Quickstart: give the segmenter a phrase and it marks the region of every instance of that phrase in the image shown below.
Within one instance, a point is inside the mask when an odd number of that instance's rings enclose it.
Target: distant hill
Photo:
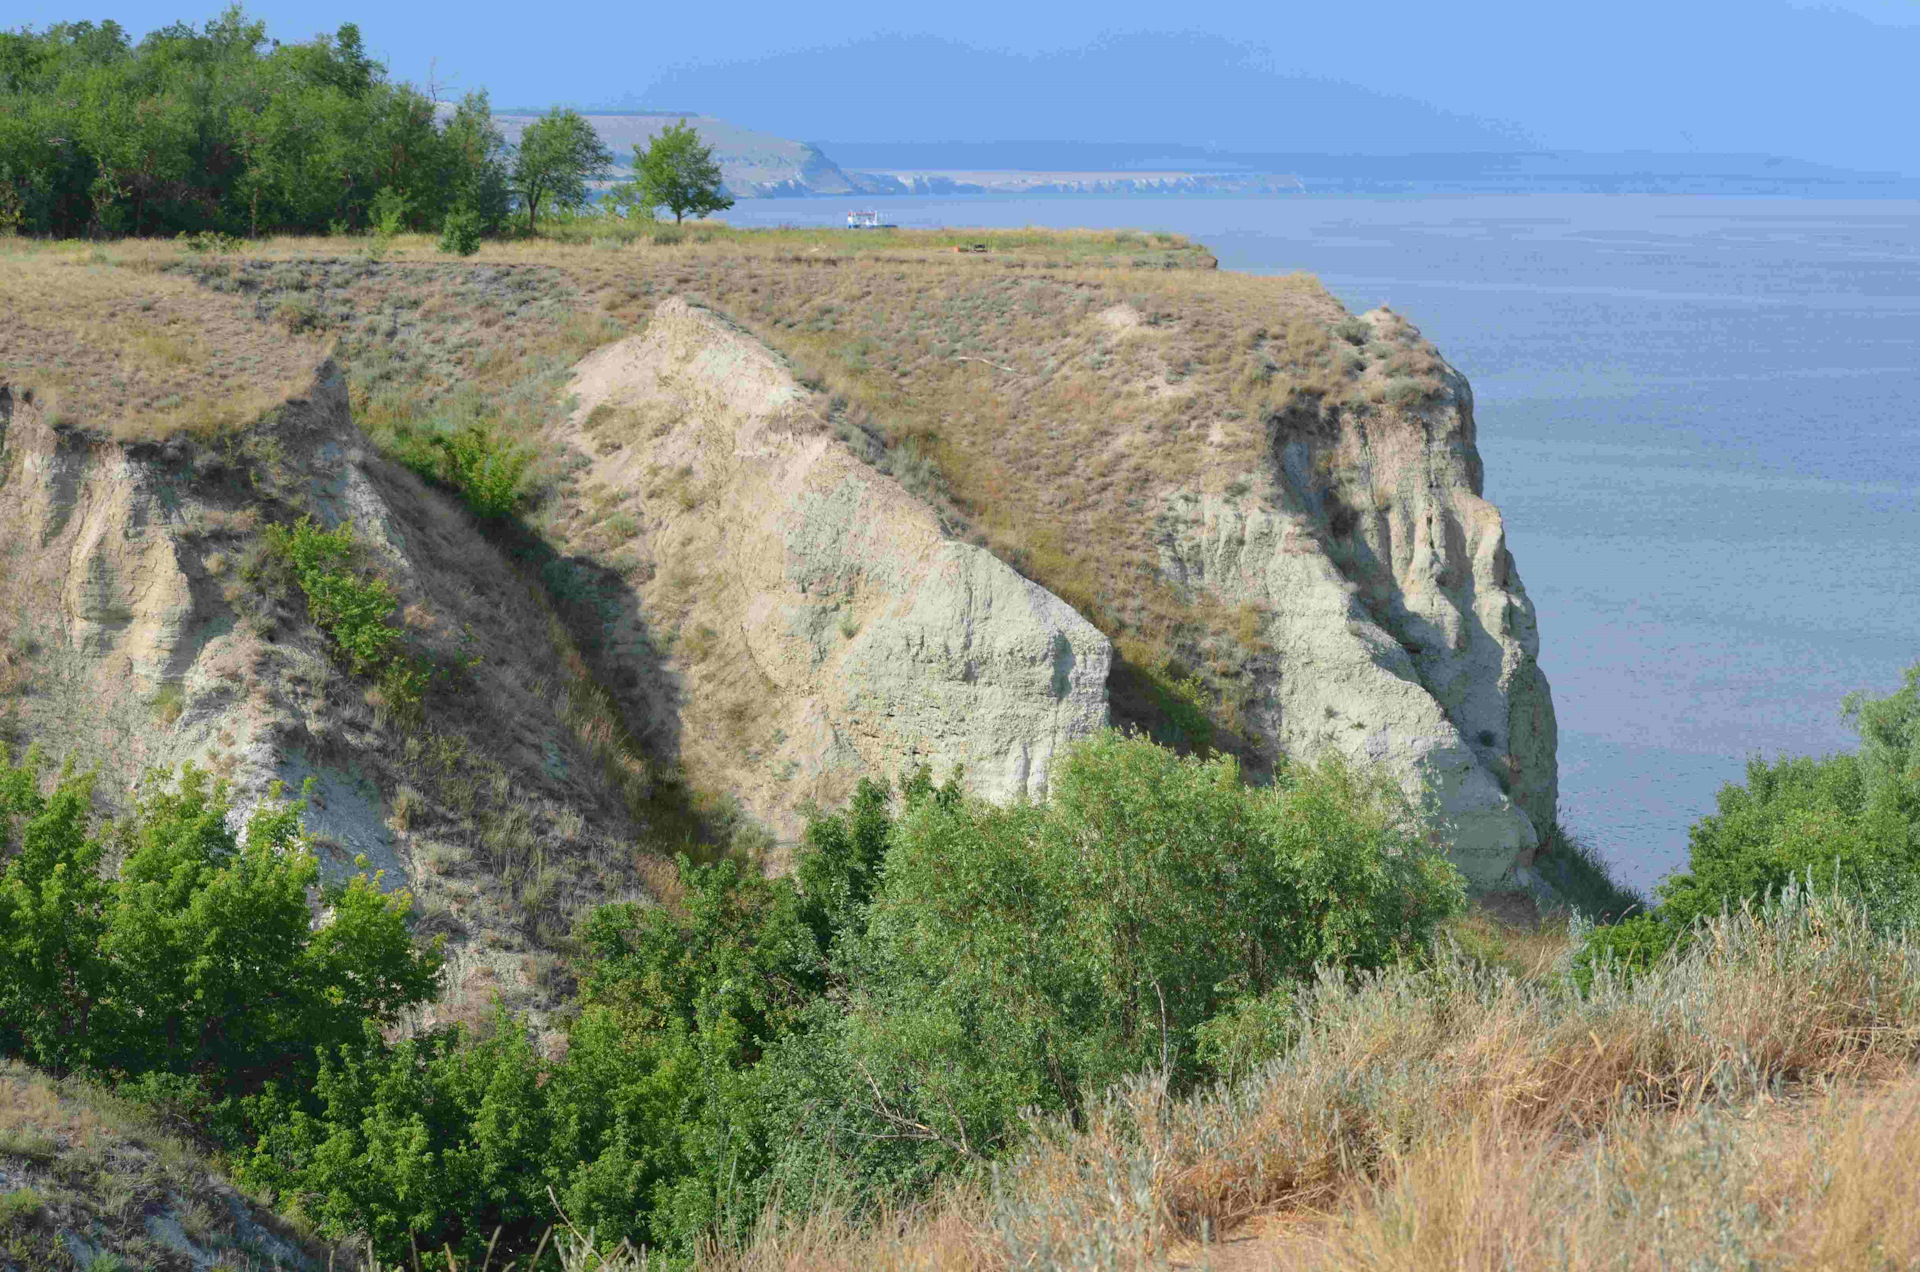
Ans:
[[[633,145],[644,145],[659,132],[683,118],[697,130],[703,141],[713,146],[726,189],[736,198],[852,193],[860,187],[814,145],[744,128],[710,116],[665,112],[609,113],[584,114],[614,155],[619,180],[629,176]],[[495,115],[495,120],[515,145],[523,129],[539,117],[534,112]]]
[[[1057,193],[1137,190],[1278,191],[1397,193],[1738,193],[1871,197],[1920,193],[1920,181],[1890,173],[1858,171],[1767,154],[1533,151],[1384,154],[1260,152],[1162,142],[1123,143],[1044,140],[989,142],[823,142],[859,187],[903,193]]]
[[[739,126],[712,115],[652,110],[583,112],[615,156],[617,181],[629,177],[632,149],[684,117],[714,149],[727,191],[736,198],[869,195],[1212,193],[1701,193],[1879,197],[1920,195],[1920,180],[1889,173],[1858,171],[1765,154],[1532,151],[1498,151],[1386,155],[1248,151],[1178,143],[1017,140],[990,142],[804,142]],[[511,143],[539,113],[525,109],[494,116]]]

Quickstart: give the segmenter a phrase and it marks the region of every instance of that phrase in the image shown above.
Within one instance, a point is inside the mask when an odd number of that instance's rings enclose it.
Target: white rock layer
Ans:
[[[599,350],[579,363],[571,386],[578,408],[555,441],[591,459],[577,477],[583,491],[650,492],[635,505],[640,534],[602,550],[644,563],[643,604],[614,621],[613,645],[643,666],[658,623],[673,622],[679,631],[653,696],[676,695],[680,751],[693,769],[720,775],[750,810],[784,836],[797,832],[808,799],[831,805],[862,775],[891,776],[927,762],[941,778],[958,766],[969,789],[998,802],[1044,795],[1053,758],[1069,743],[1106,725],[1110,643],[1067,604],[985,551],[947,536],[934,513],[888,476],[861,462],[826,426],[820,402],[767,347],[708,312],[671,298],[658,308],[645,332]]]
[[[1277,424],[1273,482],[1267,498],[1182,493],[1166,500],[1159,527],[1163,571],[1231,603],[1254,602],[1271,615],[1266,632],[1280,670],[1264,683],[1251,723],[1270,752],[1310,758],[1330,749],[1386,766],[1414,798],[1425,800],[1463,873],[1482,888],[1511,882],[1513,869],[1526,866],[1557,812],[1556,728],[1548,685],[1538,666],[1535,614],[1506,548],[1501,513],[1482,497],[1482,466],[1475,446],[1471,391],[1449,367],[1443,396],[1423,408],[1356,413]]]

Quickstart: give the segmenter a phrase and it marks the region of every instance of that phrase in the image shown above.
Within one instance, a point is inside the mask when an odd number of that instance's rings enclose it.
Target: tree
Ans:
[[[535,231],[540,204],[547,200],[562,208],[577,209],[589,202],[589,183],[605,173],[613,158],[589,123],[577,111],[556,107],[523,131],[513,165],[512,180],[528,211],[528,233]]]
[[[674,214],[678,224],[689,211],[699,218],[732,207],[734,201],[723,192],[719,165],[712,160],[712,146],[700,144],[698,134],[684,119],[655,136],[645,150],[634,146],[634,164],[645,207],[667,206]]]
[[[325,888],[300,819],[305,803],[270,800],[254,808],[243,833],[231,826],[230,788],[192,766],[147,775],[130,816],[104,836],[90,834],[92,777],[63,769],[51,794],[41,794],[43,764],[33,752],[17,767],[0,758],[0,1052],[61,1072],[81,1067],[187,1079],[209,1100],[243,1099],[276,1082],[304,1091],[318,1070],[316,1050],[360,1042],[367,1026],[391,1027],[406,1008],[434,996],[441,964],[438,948],[418,948],[409,934],[410,894],[384,892],[364,874]],[[308,901],[316,889],[331,916],[316,927]],[[112,855],[122,861],[117,877],[104,877],[100,866]]]

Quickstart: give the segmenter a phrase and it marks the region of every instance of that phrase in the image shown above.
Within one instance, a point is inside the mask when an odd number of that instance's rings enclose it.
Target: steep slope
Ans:
[[[115,810],[144,771],[191,761],[229,780],[243,810],[280,782],[296,794],[313,781],[307,819],[326,869],[337,878],[361,860],[415,893],[422,933],[453,937],[449,995],[441,1014],[480,1011],[496,991],[527,1004],[546,998],[552,945],[586,903],[636,891],[633,803],[610,777],[596,742],[610,723],[569,639],[537,586],[530,588],[455,503],[371,453],[351,420],[344,374],[327,360],[306,392],[239,433],[120,442],[61,419],[9,388],[0,388],[0,578],[9,666],[0,712],[10,744],[34,744],[102,773],[103,813]],[[382,577],[395,591],[408,649],[431,676],[421,709],[406,711],[346,667],[260,531],[305,515],[324,526],[353,525],[362,575]]]
[[[350,1253],[326,1247],[222,1178],[203,1152],[158,1125],[150,1112],[79,1081],[57,1082],[15,1064],[0,1064],[0,1272],[75,1267],[130,1267],[210,1272],[214,1269],[297,1269],[307,1272],[349,1264]]]
[[[1554,820],[1557,799],[1556,728],[1548,686],[1537,664],[1539,641],[1534,613],[1506,547],[1501,515],[1484,497],[1469,386],[1451,367],[1441,366],[1442,391],[1419,410],[1394,416],[1339,411],[1282,413],[1275,422],[1273,479],[1262,500],[1184,490],[1167,495],[1159,518],[1162,567],[1169,577],[1233,603],[1254,602],[1273,616],[1267,630],[1279,664],[1249,712],[1255,730],[1288,754],[1311,755],[1329,749],[1384,765],[1429,801],[1468,877],[1486,886],[1531,861],[1532,849]],[[1365,317],[1376,338],[1391,339],[1402,320],[1378,311]]]
[[[1431,800],[1432,828],[1478,886],[1505,886],[1529,860],[1556,817],[1555,727],[1532,608],[1506,545],[1500,513],[1484,500],[1470,388],[1410,323],[1386,311],[1356,319],[1310,277],[1261,278],[1195,270],[1108,268],[1072,255],[1072,234],[970,254],[914,254],[911,234],[869,256],[810,250],[783,255],[726,244],[643,257],[638,268],[598,280],[603,307],[620,321],[639,322],[663,294],[691,295],[741,323],[827,391],[837,429],[870,440],[957,529],[1070,603],[1115,642],[1111,714],[1175,744],[1232,750],[1258,779],[1285,756],[1310,757],[1329,747],[1387,766],[1416,800]],[[1160,239],[1121,235],[1142,250]]]
[[[717,316],[671,298],[660,305],[644,331],[592,354],[577,366],[570,387],[577,408],[544,439],[549,453],[578,453],[577,490],[608,492],[590,516],[585,499],[555,528],[567,550],[635,552],[644,560],[640,602],[612,642],[621,651],[661,642],[646,623],[670,623],[676,632],[659,679],[644,688],[653,718],[678,715],[680,756],[693,772],[719,780],[785,839],[797,834],[804,805],[835,806],[864,775],[902,773],[923,762],[942,775],[959,768],[971,788],[992,799],[1041,798],[1055,753],[1104,725],[1111,645],[1084,617],[980,548],[946,536],[934,513],[887,476],[863,464],[829,426],[825,402],[800,386],[784,361]]]

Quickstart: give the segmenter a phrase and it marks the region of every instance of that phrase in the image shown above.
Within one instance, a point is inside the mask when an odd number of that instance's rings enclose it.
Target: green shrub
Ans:
[[[0,1194],[0,1234],[17,1234],[29,1230],[40,1220],[46,1209],[44,1197],[33,1188],[23,1187]]]
[[[1187,1085],[1251,1068],[1293,1038],[1292,996],[1314,978],[1385,966],[1426,945],[1436,925],[1463,904],[1458,874],[1406,833],[1410,812],[1396,789],[1335,761],[1292,773],[1278,790],[1248,789],[1231,760],[1184,760],[1144,740],[1110,733],[1076,747],[1056,768],[1050,802],[996,809],[919,770],[899,790],[864,782],[844,811],[811,819],[791,878],[770,880],[731,861],[681,865],[675,906],[606,905],[584,922],[581,1009],[561,1061],[536,1057],[520,1024],[501,1014],[490,1037],[453,1033],[330,1054],[316,1088],[318,1109],[279,1116],[246,1167],[248,1182],[289,1194],[334,1237],[365,1227],[382,1259],[446,1245],[475,1258],[500,1228],[499,1258],[523,1256],[549,1221],[548,1188],[575,1225],[682,1257],[748,1236],[768,1205],[803,1206],[822,1189],[843,1190],[858,1205],[911,1193],[958,1166],[990,1159],[1023,1137],[1027,1109],[1078,1115],[1111,1083],[1146,1069]]]
[[[82,1068],[131,1075],[171,1075],[185,1082],[149,1084],[149,1093],[219,1109],[223,1125],[232,1126],[238,1102],[278,1082],[302,1087],[315,1072],[314,1048],[361,1040],[366,1026],[391,1026],[405,1009],[432,996],[440,967],[439,953],[414,947],[406,924],[412,898],[404,891],[384,895],[366,875],[318,890],[333,916],[317,928],[312,922],[308,894],[319,886],[318,865],[299,823],[304,803],[266,803],[252,810],[243,835],[234,831],[229,788],[191,765],[143,780],[131,816],[101,836],[91,825],[91,778],[63,770],[50,794],[41,793],[43,766],[32,751],[19,766],[0,766],[0,1051],[60,1073]],[[102,862],[121,860],[117,877],[102,876]]]
[[[442,253],[459,255],[463,257],[472,255],[478,251],[482,240],[482,223],[479,215],[465,208],[455,208],[448,213],[444,221],[438,249]]]
[[[1745,906],[1763,906],[1796,881],[1858,897],[1885,923],[1920,919],[1920,665],[1906,672],[1902,688],[1882,699],[1850,695],[1843,712],[1861,733],[1863,746],[1858,754],[1749,760],[1746,783],[1728,783],[1716,795],[1716,810],[1690,827],[1688,867],[1659,886],[1655,913],[1590,931],[1578,965],[1586,970],[1611,957],[1629,971],[1647,966],[1668,948],[1686,946],[1700,921]]]
[[[435,436],[432,441],[440,456],[440,478],[459,492],[470,509],[483,520],[497,520],[514,514],[522,501],[524,476],[533,459],[532,452],[516,447],[495,433],[474,426],[450,435]]]
[[[531,451],[515,445],[488,422],[491,414],[462,401],[444,414],[419,425],[402,423],[381,439],[385,452],[425,480],[453,491],[479,519],[490,521],[506,518],[518,511],[525,499],[525,477],[534,457]]]
[[[1425,404],[1432,395],[1431,387],[1419,379],[1408,376],[1397,376],[1390,379],[1385,386],[1385,399],[1390,405],[1403,410],[1411,410]]]
[[[1223,1079],[1236,1079],[1285,1050],[1298,1037],[1301,1025],[1296,988],[1289,983],[1256,997],[1244,998],[1230,1004],[1195,1030],[1196,1055],[1202,1064]]]
[[[1295,770],[1273,790],[1245,787],[1233,760],[1182,759],[1144,739],[1110,732],[1076,747],[1056,768],[1047,805],[1000,808],[959,798],[918,800],[896,828],[865,936],[843,959],[850,1003],[842,1036],[851,1069],[874,1094],[863,1100],[883,1129],[915,1134],[960,1158],[987,1156],[1016,1137],[1019,1110],[1030,1107],[1076,1114],[1101,1089],[1129,1073],[1160,1068],[1178,1082],[1204,1076],[1195,1031],[1228,1005],[1310,977],[1316,967],[1376,968],[1427,944],[1436,925],[1463,906],[1463,885],[1452,866],[1409,835],[1406,802],[1391,786],[1335,760]]]
[[[375,678],[391,708],[404,712],[418,711],[430,673],[422,661],[408,650],[405,631],[391,618],[399,601],[390,584],[376,575],[363,576],[354,566],[356,548],[350,522],[330,532],[319,529],[308,516],[293,525],[266,527],[268,551],[289,567],[305,595],[313,621],[329,636],[351,674]]]
[[[414,205],[412,199],[395,187],[385,186],[376,192],[369,206],[369,213],[374,233],[378,238],[389,241],[405,231]]]
[[[1626,982],[1657,967],[1670,956],[1687,948],[1692,934],[1691,927],[1668,918],[1650,914],[1638,914],[1615,923],[1592,928],[1574,956],[1572,968],[1574,983],[1583,992],[1590,990],[1595,976],[1602,967],[1609,968],[1614,976]]]

